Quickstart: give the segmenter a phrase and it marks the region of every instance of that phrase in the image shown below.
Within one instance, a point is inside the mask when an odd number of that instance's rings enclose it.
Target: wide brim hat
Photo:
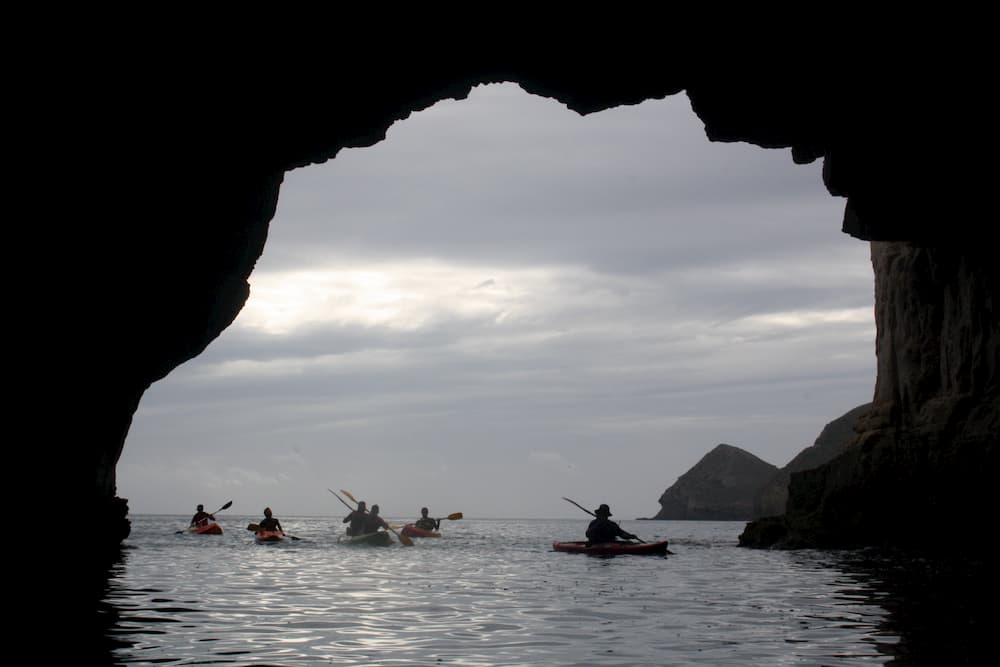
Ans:
[[[593,512],[596,514],[605,514],[608,516],[612,516],[609,506],[606,504],[602,504]]]

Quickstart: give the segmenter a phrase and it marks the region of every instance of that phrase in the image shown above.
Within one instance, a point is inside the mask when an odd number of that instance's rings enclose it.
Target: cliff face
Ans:
[[[710,452],[666,490],[659,500],[661,509],[653,519],[710,520],[745,520],[753,516],[754,495],[779,470],[774,466],[743,450],[726,444],[720,444]]]
[[[872,259],[875,272],[878,376],[872,408],[858,422],[858,437],[846,452],[823,467],[791,475],[786,516],[750,523],[740,539],[746,546],[856,546],[878,544],[920,547],[935,546],[929,528],[948,528],[949,549],[976,548],[982,527],[994,520],[996,500],[994,490],[1000,434],[1000,318],[996,302],[1000,281],[997,264],[989,260],[987,248],[922,247],[906,243],[872,243]]]
[[[849,444],[856,436],[855,427],[860,417],[869,411],[872,404],[868,403],[854,408],[824,427],[812,446],[805,449],[797,455],[757,492],[754,498],[753,518],[766,517],[785,514],[788,496],[788,490],[791,474],[823,465],[845,451]]]
[[[873,413],[853,466],[792,487],[789,510],[827,520],[853,512],[848,480],[879,480],[895,511],[909,511],[908,493],[926,494],[895,473],[911,459],[940,470],[934,481],[952,480],[937,498],[986,484],[995,477],[996,405],[996,279],[990,276],[983,192],[975,163],[992,118],[984,126],[978,92],[991,72],[976,73],[973,59],[947,67],[936,53],[933,71],[948,71],[948,94],[928,95],[928,68],[914,67],[912,78],[875,54],[862,55],[864,67],[845,62],[846,55],[802,64],[784,53],[770,59],[750,47],[706,73],[687,52],[667,53],[662,35],[627,35],[615,42],[575,33],[555,41],[525,34],[515,50],[485,43],[463,45],[460,57],[435,58],[416,34],[410,44],[395,44],[399,58],[359,59],[358,52],[325,44],[313,54],[305,44],[279,58],[259,49],[215,55],[186,48],[188,62],[152,45],[99,40],[101,49],[79,49],[24,97],[44,107],[42,135],[58,135],[36,155],[60,165],[39,189],[41,203],[56,201],[67,209],[45,214],[37,262],[52,278],[28,297],[49,316],[36,328],[51,334],[52,372],[36,374],[45,415],[32,421],[32,430],[57,422],[58,431],[25,453],[25,462],[59,490],[52,505],[73,508],[90,519],[92,544],[115,546],[128,531],[124,501],[115,498],[115,469],[134,413],[147,386],[199,353],[233,321],[247,297],[247,278],[261,253],[285,170],[331,159],[344,147],[376,144],[393,122],[445,98],[461,98],[480,83],[514,81],[530,93],[555,98],[581,114],[685,91],[709,139],[788,149],[798,164],[823,159],[823,179],[831,194],[847,198],[841,228],[858,239],[903,242],[875,246],[879,309],[879,376]],[[65,332],[66,321],[87,322],[79,331]],[[76,284],[87,285],[86,300],[73,294]],[[893,70],[892,86],[886,85],[885,68]]]

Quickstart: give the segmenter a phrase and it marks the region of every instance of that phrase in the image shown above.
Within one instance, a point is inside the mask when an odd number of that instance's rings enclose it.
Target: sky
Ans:
[[[117,469],[118,491],[134,513],[190,514],[200,502],[210,511],[232,499],[232,513],[337,517],[347,511],[327,489],[344,489],[393,518],[416,518],[424,505],[434,517],[461,511],[468,518],[588,518],[564,496],[592,509],[607,502],[618,519],[654,516],[662,493],[720,442],[737,446],[780,468],[813,442],[825,424],[872,397],[875,378],[874,286],[868,245],[840,232],[844,200],[829,195],[822,184],[820,164],[794,165],[789,151],[709,141],[685,94],[581,116],[553,100],[529,95],[513,84],[477,86],[465,101],[447,100],[399,122],[374,147],[342,150],[334,160],[287,173],[266,246],[249,281],[252,295],[234,323],[201,354],[153,385],[141,399]]]

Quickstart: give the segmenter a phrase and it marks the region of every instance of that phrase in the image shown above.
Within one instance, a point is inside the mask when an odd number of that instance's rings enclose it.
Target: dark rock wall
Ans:
[[[877,377],[874,399],[876,409],[865,424],[867,431],[895,427],[920,435],[953,437],[965,432],[964,437],[997,436],[1000,412],[995,412],[992,419],[969,421],[969,414],[983,398],[995,393],[1000,385],[1000,318],[998,298],[1000,267],[989,248],[922,247],[904,243],[872,243],[872,259],[876,283]]]
[[[904,243],[872,243],[872,259],[875,272],[878,376],[872,408],[859,419],[857,440],[844,453],[823,467],[791,475],[786,516],[750,523],[740,540],[745,546],[846,546],[883,545],[960,550],[984,548],[983,530],[995,520],[995,483],[1000,435],[1000,315],[996,307],[1000,273],[987,248],[927,247]]]
[[[812,446],[808,447],[799,453],[755,494],[753,506],[753,517],[757,518],[785,514],[788,496],[788,487],[791,474],[823,465],[844,451],[856,436],[856,425],[860,417],[868,412],[871,407],[870,403],[854,408],[824,427]]]

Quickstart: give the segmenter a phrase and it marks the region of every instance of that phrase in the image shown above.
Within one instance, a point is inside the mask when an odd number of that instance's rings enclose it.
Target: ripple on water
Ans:
[[[315,518],[282,519],[299,541],[260,546],[236,529],[219,536],[164,535],[163,526],[184,518],[134,517],[129,550],[113,578],[106,603],[116,606],[118,619],[108,631],[112,637],[128,636],[127,644],[115,649],[115,659],[136,664],[234,662],[241,664],[301,664],[323,662],[346,665],[556,665],[885,664],[897,636],[883,630],[886,612],[871,600],[867,581],[838,570],[825,555],[741,550],[734,545],[742,523],[648,522],[625,527],[642,533],[645,539],[669,538],[675,556],[596,558],[550,551],[553,539],[572,539],[583,533],[584,521],[452,521],[442,539],[416,540],[415,547],[361,548],[337,544],[338,520]]]

